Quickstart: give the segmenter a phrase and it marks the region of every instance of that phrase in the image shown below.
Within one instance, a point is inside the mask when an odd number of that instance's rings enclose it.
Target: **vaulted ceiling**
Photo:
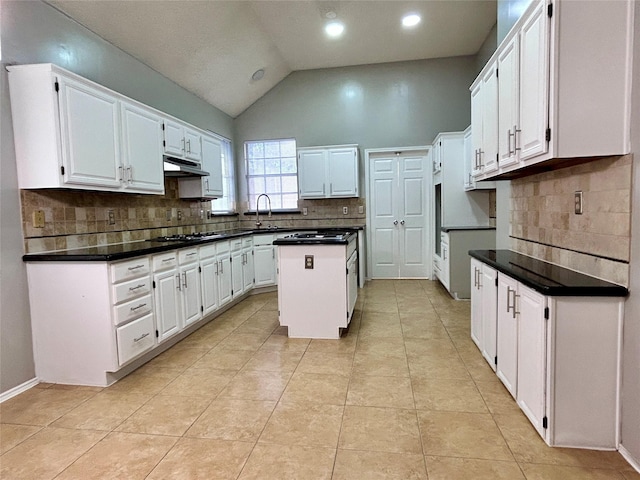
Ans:
[[[132,55],[170,79],[234,118],[293,71],[476,54],[496,21],[496,0],[425,0],[413,1],[391,0],[318,1],[302,0],[263,0],[257,1],[235,0],[50,0],[49,3],[111,43]],[[322,28],[334,16],[345,25],[344,35],[336,39],[328,38]],[[401,17],[410,12],[421,14],[422,22],[412,29],[402,28]],[[258,69],[264,69],[264,78],[253,81],[252,76]]]

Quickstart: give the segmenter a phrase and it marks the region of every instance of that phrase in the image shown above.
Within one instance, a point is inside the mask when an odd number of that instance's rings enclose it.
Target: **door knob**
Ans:
[[[397,226],[398,225],[398,221],[396,220],[392,223]]]
[[[405,223],[405,221],[403,220],[399,223],[402,225],[406,224]]]

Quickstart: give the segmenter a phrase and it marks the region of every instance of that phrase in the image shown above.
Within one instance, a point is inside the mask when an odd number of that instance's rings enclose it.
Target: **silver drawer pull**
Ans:
[[[147,337],[148,335],[149,337],[149,333],[145,333],[138,337],[133,339],[134,342],[138,342]]]
[[[166,262],[174,261],[175,259],[175,257],[172,257],[168,258],[162,260],[163,263]]]
[[[129,291],[133,291],[137,290],[146,286],[146,284],[140,284],[134,287],[130,287],[129,290]]]
[[[129,271],[137,270],[138,269],[143,268],[146,266],[143,264],[139,265],[138,265],[131,267],[128,268]]]
[[[186,255],[187,257],[190,256],[195,255],[198,253],[196,252],[193,252],[189,253]]]
[[[134,312],[139,309],[147,306],[147,304],[145,303],[141,304],[139,304],[139,305],[135,307],[131,307],[130,309],[133,313]]]

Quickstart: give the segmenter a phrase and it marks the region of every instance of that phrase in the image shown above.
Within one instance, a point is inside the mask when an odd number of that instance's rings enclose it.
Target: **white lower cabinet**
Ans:
[[[118,360],[121,365],[149,350],[155,345],[155,330],[153,318],[153,313],[149,314],[139,319],[125,325],[117,328],[116,333],[116,337],[118,353]]]
[[[198,249],[194,247],[189,249],[181,250],[178,255],[180,265],[179,269],[180,283],[179,289],[180,295],[183,326],[189,325],[199,320],[202,316],[201,286],[200,283],[200,269],[198,255]]]
[[[497,320],[497,375],[541,437],[551,446],[603,449],[616,449],[619,443],[619,409],[620,355],[623,303],[623,297],[573,296],[545,296],[506,274],[499,271],[497,292],[493,289],[489,294],[497,304],[497,309],[492,318]],[[485,338],[492,335],[493,327],[485,328],[483,288],[490,284],[490,278],[481,273],[487,265],[473,258],[471,269],[474,283],[471,310],[471,335],[487,359],[491,354]],[[491,308],[485,310],[490,317]]]
[[[253,254],[255,287],[261,287],[272,286],[276,284],[276,247],[273,245],[274,235],[269,234],[259,235],[254,236],[254,256]]]
[[[480,262],[475,259],[471,259],[471,275],[473,280],[471,295],[471,337],[480,350],[492,369],[496,371],[496,343],[497,339],[496,310],[496,282],[497,274],[496,270]]]
[[[226,241],[217,242],[216,244],[217,264],[218,266],[216,270],[217,275],[219,307],[223,306],[231,301],[233,297],[232,272],[231,263],[230,241],[226,240]]]
[[[154,267],[153,281],[154,291],[157,336],[158,342],[161,342],[177,333],[182,327],[181,323],[180,286],[180,276],[177,267],[177,252],[171,252],[157,255],[152,258],[152,263]]]
[[[202,303],[202,315],[206,317],[211,313],[218,309],[218,277],[217,273],[218,267],[215,244],[210,244],[199,248],[201,297]]]

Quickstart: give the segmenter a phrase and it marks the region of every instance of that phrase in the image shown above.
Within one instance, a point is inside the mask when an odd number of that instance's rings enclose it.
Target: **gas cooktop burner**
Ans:
[[[191,234],[179,234],[168,236],[162,236],[155,238],[149,240],[151,241],[164,242],[183,241],[198,240],[203,239],[214,238],[222,235],[215,232],[195,232]]]

